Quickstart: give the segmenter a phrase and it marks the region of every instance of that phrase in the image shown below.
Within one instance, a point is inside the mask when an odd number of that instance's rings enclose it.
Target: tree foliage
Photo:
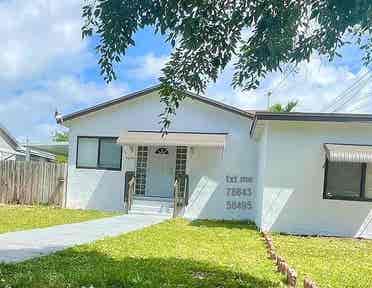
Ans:
[[[246,90],[257,88],[264,77],[270,72],[282,70],[287,64],[296,65],[303,61],[308,61],[313,53],[326,56],[331,60],[338,55],[339,48],[352,42],[358,46],[363,53],[363,63],[368,66],[372,60],[372,0],[220,0],[89,0],[83,7],[82,14],[85,22],[82,28],[83,37],[98,35],[99,42],[96,48],[100,56],[99,63],[104,79],[108,82],[116,78],[114,67],[115,63],[119,63],[129,47],[135,46],[134,33],[146,26],[153,26],[156,32],[166,36],[166,41],[170,43],[173,49],[170,59],[163,69],[163,75],[160,79],[162,85],[161,100],[166,106],[161,120],[165,129],[169,126],[171,117],[175,112],[184,96],[182,90],[191,90],[197,93],[202,93],[210,81],[216,81],[219,74],[230,61],[234,61],[235,72],[232,81],[232,85]]]
[[[53,141],[56,142],[68,142],[69,140],[69,135],[67,131],[55,131],[53,135],[52,136]],[[68,161],[68,157],[64,155],[56,155],[56,162],[59,163],[67,163]]]
[[[69,137],[68,132],[62,131],[55,131],[53,135],[53,141],[58,142],[68,142]]]
[[[269,109],[270,112],[293,112],[295,108],[298,104],[298,101],[296,100],[294,101],[290,101],[284,106],[283,104],[279,103],[277,103],[271,106]]]

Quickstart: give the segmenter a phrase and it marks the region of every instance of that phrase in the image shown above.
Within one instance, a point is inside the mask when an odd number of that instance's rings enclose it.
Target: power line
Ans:
[[[274,92],[275,91],[281,87],[283,83],[287,80],[288,76],[292,74],[295,71],[296,67],[297,66],[293,66],[292,68],[291,66],[289,70],[284,73],[284,76],[274,87],[267,89],[266,93],[267,97],[267,109],[269,109],[271,104],[271,99]]]
[[[269,89],[271,92],[272,94],[277,88],[278,90],[281,85],[282,87],[282,84],[286,81],[289,76],[290,75],[295,71],[296,67],[297,66],[293,66],[284,73],[284,76],[279,83],[276,84],[273,88]]]
[[[358,99],[357,98],[357,102],[353,104],[352,109],[351,108],[350,112],[357,112],[355,111],[359,110],[359,112],[362,107],[370,109],[372,107],[366,107],[368,104],[368,99],[371,99],[372,93],[371,93],[372,91],[371,90],[367,92],[366,95],[364,95]]]
[[[365,75],[360,76],[354,83],[345,90],[338,96],[329,103],[324,107],[320,110],[323,112],[327,112],[326,111],[331,109],[335,106],[347,96],[351,90],[355,88],[355,86],[359,84],[367,74],[363,74]]]
[[[321,109],[321,112],[325,112],[328,110],[339,110],[334,108],[336,107],[339,107],[341,102],[345,100],[356,87],[360,87],[360,83],[361,85],[362,83],[364,87],[364,83],[369,79],[370,75],[368,70],[367,72],[360,76],[358,78],[353,84],[346,89],[338,96],[325,106]]]
[[[369,81],[370,81],[372,75],[369,75],[368,77],[363,80],[363,81],[358,83],[358,85],[356,86],[350,91],[346,94],[342,102],[337,105],[339,106],[334,107],[332,111],[332,112],[336,112],[344,107],[352,101],[355,100],[355,97],[359,97],[358,96],[360,92],[366,85],[370,83]]]

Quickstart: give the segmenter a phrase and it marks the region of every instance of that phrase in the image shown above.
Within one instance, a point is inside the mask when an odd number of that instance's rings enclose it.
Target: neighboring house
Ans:
[[[29,157],[31,161],[40,161],[55,162],[55,155],[53,154],[42,151],[35,149],[29,149],[29,150],[25,147],[19,144],[18,142],[3,125],[0,124],[0,161],[9,160],[13,160],[26,161],[28,152],[30,157]]]
[[[68,142],[44,142],[42,143],[32,143],[22,145],[25,147],[29,147],[30,149],[47,152],[47,153],[55,155],[59,155],[68,156]]]
[[[184,217],[191,218],[253,220],[260,229],[298,234],[318,234],[372,238],[372,154],[372,115],[304,113],[247,112],[204,97],[188,93],[171,125],[169,133],[163,138],[159,132],[158,116],[163,107],[159,101],[158,85],[105,103],[58,118],[59,122],[70,129],[69,163],[67,197],[67,206],[71,208],[83,208],[109,210],[126,209],[130,197],[128,183],[135,174],[136,184],[132,210],[146,212],[168,210],[164,203],[172,203],[175,178],[183,179],[185,186],[180,186],[187,205],[181,212]]]

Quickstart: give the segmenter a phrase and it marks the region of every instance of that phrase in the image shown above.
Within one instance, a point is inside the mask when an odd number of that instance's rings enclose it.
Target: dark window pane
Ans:
[[[108,139],[105,138],[100,140],[100,149],[99,166],[103,168],[118,169],[120,169],[121,159],[121,147],[120,145],[116,143],[116,139],[112,138]]]
[[[96,168],[97,164],[98,150],[98,139],[96,138],[90,138],[80,137],[78,138],[77,159],[77,166],[80,167]]]
[[[362,169],[361,163],[339,162],[328,162],[327,182],[326,193],[328,198],[360,198],[361,173]]]
[[[370,163],[368,163],[366,169],[366,179],[365,194],[365,198],[370,199],[372,199],[372,164]]]

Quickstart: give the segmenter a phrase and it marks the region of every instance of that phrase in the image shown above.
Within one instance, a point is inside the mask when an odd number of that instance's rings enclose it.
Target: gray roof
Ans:
[[[5,126],[3,126],[0,122],[0,133],[3,137],[4,140],[12,147],[16,150],[20,148],[20,146],[18,142],[15,137],[13,137],[11,133],[7,130]]]
[[[59,155],[63,155],[67,156],[68,154],[68,147],[69,143],[67,142],[52,142],[48,143],[34,143],[26,144],[22,145],[25,147],[29,147],[32,149],[36,149],[36,150],[45,152],[50,154]]]
[[[17,152],[14,154],[21,155],[19,154],[24,155],[26,154],[26,150],[25,146],[21,145],[11,133],[0,123],[0,133],[3,137],[3,139]],[[53,154],[38,150],[39,149],[31,149],[29,154],[33,155],[48,159],[55,159],[55,155]]]
[[[146,95],[160,89],[160,85],[156,85],[151,87],[144,89],[140,91],[134,92],[112,100],[104,102],[100,104],[68,114],[56,119],[58,124],[59,123],[73,119],[94,112],[98,111],[111,106]],[[252,119],[254,115],[251,113],[230,105],[228,105],[219,101],[214,100],[210,98],[199,95],[188,91],[185,92],[187,97],[216,107],[225,110],[238,114],[242,116],[247,117]]]
[[[372,114],[361,114],[339,113],[324,113],[302,112],[274,112],[262,111],[258,111],[254,113],[255,119],[260,120],[271,120],[294,121],[306,121],[337,122],[367,122],[372,121]]]
[[[52,160],[55,160],[56,156],[56,155],[53,154],[48,152],[43,151],[36,149],[30,149],[30,155],[39,157]],[[17,151],[25,155],[26,155],[27,151],[27,148],[25,147],[20,147]]]
[[[366,122],[372,122],[372,114],[362,114],[340,113],[324,113],[302,112],[274,112],[262,111],[258,111],[254,113],[254,117],[253,122],[251,126],[250,134],[253,135],[258,120],[281,121],[299,121],[322,122],[340,122],[344,123],[355,122],[361,123]]]
[[[256,126],[256,122],[260,120],[285,121],[307,121],[330,122],[372,122],[372,114],[360,114],[338,113],[324,113],[302,112],[291,112],[287,113],[283,112],[256,111],[252,110],[243,110],[216,100],[187,91],[185,93],[187,97],[213,106],[221,109],[235,113],[253,120],[250,133],[253,134]],[[160,89],[160,85],[156,85],[139,91],[134,92],[112,100],[84,109],[56,118],[57,123],[60,123],[83,116],[90,113],[95,112],[120,103],[143,96]]]

